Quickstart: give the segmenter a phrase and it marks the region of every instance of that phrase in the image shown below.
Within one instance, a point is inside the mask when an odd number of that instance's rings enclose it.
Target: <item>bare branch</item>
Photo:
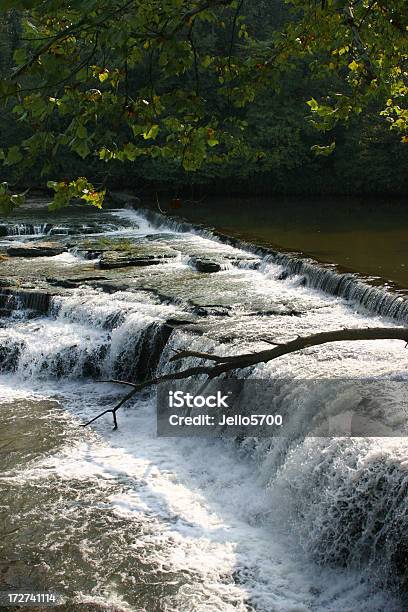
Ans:
[[[85,427],[89,425],[104,415],[112,412],[113,421],[114,425],[114,430],[118,430],[118,426],[116,414],[117,410],[126,402],[131,399],[137,390],[135,387],[134,389],[121,399],[121,400],[114,408],[105,410],[101,413],[83,425],[81,426]]]
[[[133,383],[125,381],[113,380],[100,382],[109,382],[128,385],[134,388],[128,394],[124,396],[114,408],[105,410],[82,426],[86,427],[106,414],[112,413],[115,431],[118,427],[116,412],[139,391],[150,386],[159,384],[166,381],[175,380],[182,380],[194,376],[206,375],[208,379],[204,382],[204,387],[208,382],[208,380],[234,370],[248,368],[260,363],[265,363],[282,356],[308,348],[334,342],[391,339],[401,340],[408,344],[408,329],[403,327],[391,328],[381,327],[383,328],[370,328],[344,329],[319,333],[303,337],[299,336],[294,340],[279,344],[268,350],[232,356],[223,356],[200,352],[184,350],[177,353],[170,361],[191,357],[199,358],[214,362],[217,365],[201,366],[196,366],[177,372],[155,377],[141,383]]]
[[[201,358],[213,361],[220,363],[224,363],[225,359],[228,359],[228,357],[224,358],[224,357],[201,352],[184,350],[178,350],[174,356],[170,359],[170,363],[184,358],[191,357]]]
[[[102,383],[107,383],[128,385],[129,386],[135,387],[139,386],[135,383],[134,383],[127,381],[118,380],[114,379],[109,379],[111,380],[101,380],[97,382]]]

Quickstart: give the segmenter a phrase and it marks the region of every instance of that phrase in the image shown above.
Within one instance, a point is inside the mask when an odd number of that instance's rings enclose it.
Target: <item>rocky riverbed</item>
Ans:
[[[381,393],[393,382],[406,383],[406,350],[400,341],[345,343],[311,349],[241,374],[247,378],[263,378],[274,384],[274,401],[289,423],[286,437],[233,439],[158,438],[154,393],[143,393],[121,411],[119,431],[113,432],[108,416],[85,430],[79,426],[122,397],[123,389],[99,381],[114,378],[137,380],[178,367],[169,362],[175,351],[187,348],[228,353],[268,348],[271,342],[331,329],[403,324],[405,310],[399,296],[360,287],[358,278],[339,279],[323,269],[314,286],[313,265],[230,243],[211,233],[130,209],[97,212],[73,209],[55,217],[40,209],[3,222],[0,241],[0,458],[2,465],[0,492],[2,589],[37,587],[57,591],[67,610],[78,605],[116,610],[326,612],[403,610],[406,590],[406,437],[326,438],[310,436],[320,417],[317,403],[309,398],[310,382],[336,378],[341,384],[336,396],[319,386],[319,401],[332,417],[353,407],[350,383],[370,377],[383,381]],[[397,396],[385,397],[389,411],[376,408],[375,417],[405,427],[406,416]]]

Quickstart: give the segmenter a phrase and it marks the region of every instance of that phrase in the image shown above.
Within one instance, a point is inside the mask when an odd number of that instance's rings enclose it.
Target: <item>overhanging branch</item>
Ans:
[[[172,362],[187,358],[198,358],[215,363],[215,365],[208,365],[196,366],[175,372],[155,377],[141,383],[115,380],[101,381],[131,386],[132,390],[120,400],[118,404],[112,408],[105,410],[83,425],[84,428],[106,414],[111,413],[113,418],[114,430],[118,429],[117,416],[117,411],[138,392],[145,388],[171,380],[183,380],[194,376],[205,375],[210,379],[235,370],[248,368],[260,363],[265,363],[280,357],[312,347],[335,342],[392,339],[401,340],[408,344],[408,329],[403,327],[391,328],[382,327],[380,328],[344,329],[319,333],[303,337],[298,336],[295,340],[284,343],[277,343],[274,348],[256,352],[230,356],[224,356],[201,352],[185,350],[177,352],[170,360]]]

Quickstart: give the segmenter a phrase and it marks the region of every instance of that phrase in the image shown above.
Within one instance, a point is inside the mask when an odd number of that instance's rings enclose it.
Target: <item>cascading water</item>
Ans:
[[[133,211],[116,211],[105,222],[127,218],[127,240],[143,242],[147,253],[157,244],[181,254],[153,266],[123,268],[119,271],[98,270],[98,262],[77,256],[63,266],[58,258],[43,258],[64,289],[48,295],[47,311],[37,309],[37,317],[24,300],[13,304],[28,316],[3,320],[0,335],[1,376],[0,389],[4,443],[13,449],[0,484],[9,510],[3,556],[34,569],[37,581],[51,586],[71,601],[108,604],[122,610],[152,610],[365,611],[404,610],[408,542],[405,534],[408,443],[402,438],[315,438],[304,435],[315,406],[302,403],[310,382],[324,377],[338,379],[374,377],[405,382],[406,352],[401,341],[346,343],[310,349],[243,373],[245,377],[268,379],[275,385],[280,410],[299,422],[297,431],[285,438],[212,439],[156,438],[154,392],[145,392],[119,414],[120,431],[111,433],[109,419],[97,421],[92,429],[80,429],[78,424],[117,402],[124,389],[97,381],[113,378],[138,380],[183,366],[169,363],[179,348],[229,353],[265,348],[265,340],[340,328],[388,325],[390,321],[355,313],[349,302],[299,284],[296,277],[282,278],[283,260],[270,260],[176,226],[154,227]],[[191,258],[220,263],[220,271],[212,275],[191,269]],[[324,399],[327,409],[338,410],[329,392]],[[335,293],[329,280],[313,286]],[[16,572],[10,564],[8,581],[16,583]],[[183,383],[194,389],[199,380]],[[373,307],[366,295],[361,304]],[[290,275],[305,274],[296,268]],[[199,362],[190,359],[183,367]]]
[[[166,227],[178,232],[191,232],[209,239],[216,240],[247,250],[260,256],[262,260],[261,269],[267,274],[269,267],[276,270],[276,265],[281,266],[285,276],[299,277],[304,285],[323,291],[328,294],[341,297],[369,312],[392,318],[404,323],[408,323],[408,299],[400,295],[370,285],[362,281],[354,274],[341,274],[329,267],[292,255],[281,253],[272,249],[261,247],[256,247],[238,239],[230,237],[202,226],[168,217],[164,218],[156,212],[147,209],[142,212],[146,218],[161,227]]]
[[[48,223],[34,223],[26,223],[22,222],[16,224],[12,223],[5,225],[0,226],[0,235],[5,236],[36,236],[48,234],[52,228],[52,224]]]

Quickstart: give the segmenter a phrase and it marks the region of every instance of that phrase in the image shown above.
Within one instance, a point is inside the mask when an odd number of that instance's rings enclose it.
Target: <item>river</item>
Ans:
[[[71,611],[80,605],[135,611],[380,612],[406,610],[407,506],[406,501],[408,445],[405,438],[333,438],[297,435],[289,439],[157,438],[154,393],[146,390],[119,412],[119,431],[113,431],[109,415],[85,429],[79,426],[116,401],[125,392],[116,385],[97,382],[105,378],[141,379],[154,372],[169,372],[169,359],[179,348],[236,352],[269,347],[265,341],[344,327],[384,326],[407,323],[407,303],[400,297],[365,288],[354,278],[333,282],[333,271],[323,269],[324,280],[313,281],[317,267],[304,268],[289,257],[225,243],[214,234],[149,213],[128,208],[101,212],[73,209],[54,216],[41,210],[4,221],[1,250],[55,241],[63,248],[58,255],[4,257],[0,263],[1,307],[0,348],[1,357],[0,396],[1,523],[0,590],[42,589],[57,592]],[[368,375],[387,381],[406,381],[407,353],[401,341],[385,340],[372,342],[341,343],[308,349],[244,373],[249,377],[289,381],[280,391],[280,408],[290,412],[304,382],[326,377],[362,379]],[[210,273],[198,270],[209,261],[218,267]],[[326,397],[328,411],[338,398]]]
[[[228,234],[262,245],[299,253],[325,263],[333,264],[343,271],[357,272],[374,282],[407,291],[408,286],[408,208],[405,199],[375,199],[368,197],[341,198],[327,197],[288,197],[237,199],[227,199],[207,198],[187,201],[178,212],[192,221],[214,226]],[[168,209],[168,203],[163,201],[163,207]]]

